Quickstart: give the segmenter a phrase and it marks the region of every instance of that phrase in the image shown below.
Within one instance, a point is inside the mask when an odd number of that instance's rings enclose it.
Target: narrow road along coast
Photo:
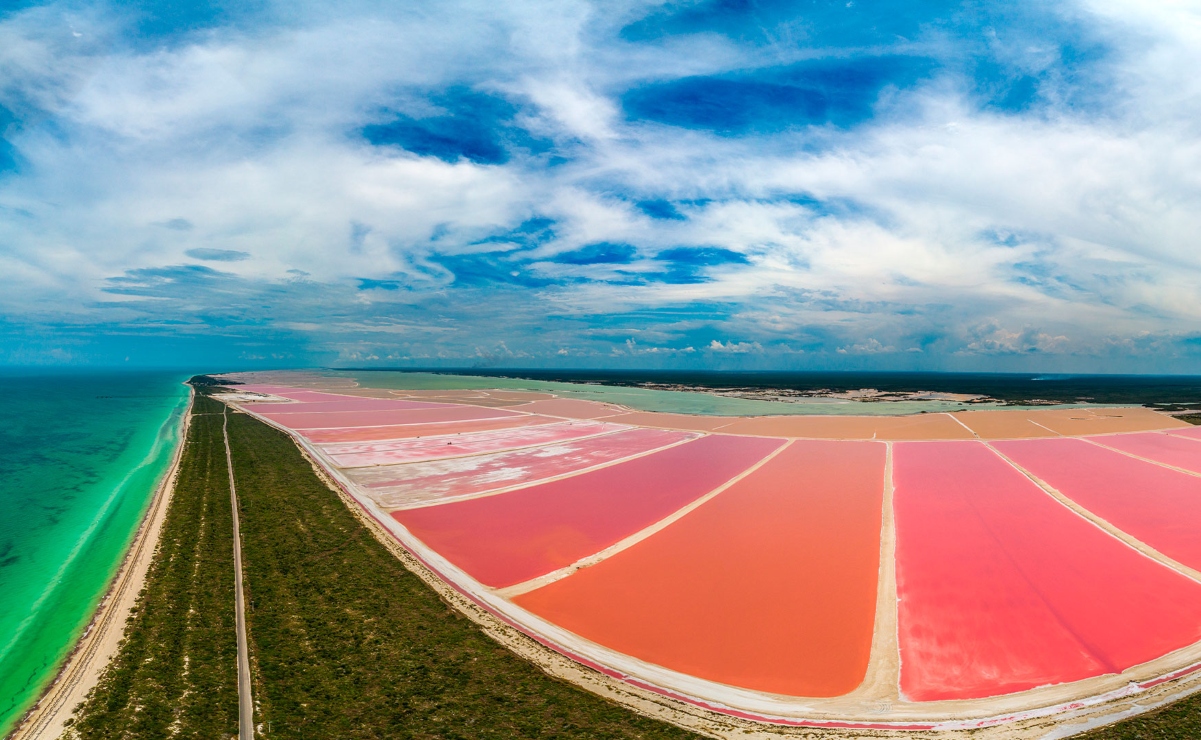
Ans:
[[[239,740],[250,740],[254,737],[253,716],[253,707],[246,627],[241,542],[239,523],[239,513],[233,464],[228,432],[228,408],[223,413],[223,432],[229,479],[232,512],[235,577],[235,602],[236,608],[239,723]]]

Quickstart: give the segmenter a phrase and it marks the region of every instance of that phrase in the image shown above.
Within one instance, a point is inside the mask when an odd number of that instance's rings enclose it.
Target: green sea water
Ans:
[[[90,621],[178,445],[181,419],[187,404],[186,376],[164,372],[67,374],[29,374],[13,371],[0,373],[0,738],[8,733],[50,680]]]

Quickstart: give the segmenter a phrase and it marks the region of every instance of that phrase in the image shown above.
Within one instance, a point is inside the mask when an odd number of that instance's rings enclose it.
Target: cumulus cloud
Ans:
[[[710,352],[723,353],[738,354],[759,353],[763,352],[763,347],[757,342],[733,342],[731,341],[724,343],[716,339],[711,341],[707,348]]]
[[[895,347],[883,345],[880,341],[874,338],[869,338],[864,342],[852,345],[849,347],[839,347],[836,351],[841,354],[869,354],[892,353],[897,351]]]
[[[124,356],[129,337],[185,335],[201,347],[227,347],[230,359],[279,355],[310,362],[681,365],[724,358],[747,366],[1167,370],[1190,369],[1198,356],[1201,208],[1201,83],[1190,73],[1201,61],[1201,14],[1192,6],[1090,1],[1052,7],[1022,2],[1000,16],[961,8],[933,18],[914,5],[831,8],[799,21],[789,4],[765,4],[753,19],[717,1],[665,6],[640,2],[481,3],[464,0],[366,11],[358,5],[268,4],[220,18],[201,15],[158,26],[120,6],[46,3],[0,15],[0,306],[12,327],[5,342],[62,346],[64,337]]]
[[[995,322],[988,322],[982,325],[973,327],[969,332],[971,339],[963,351],[972,352],[1015,354],[1014,353],[1062,352],[1069,343],[1068,337],[1063,335],[1054,336],[1030,327],[1025,327],[1017,331],[1004,329]]]

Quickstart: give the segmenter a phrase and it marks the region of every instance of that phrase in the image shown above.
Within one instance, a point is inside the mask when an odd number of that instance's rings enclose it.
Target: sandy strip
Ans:
[[[246,630],[242,556],[239,517],[239,507],[236,490],[236,482],[228,431],[228,406],[223,411],[223,438],[226,458],[230,492],[233,533],[233,551],[234,557],[237,663],[239,707],[239,740],[253,740],[254,732],[253,714],[254,708],[251,686],[251,677],[248,653],[248,642]]]
[[[867,704],[875,703],[876,710],[881,714],[887,714],[895,703],[900,702],[900,664],[896,570],[896,529],[894,507],[895,488],[893,478],[894,442],[886,442],[881,521],[879,566],[875,620],[875,627],[868,666],[863,683],[846,697]]]
[[[194,391],[190,389],[189,403],[182,417],[179,442],[170,466],[160,482],[158,487],[120,568],[95,613],[92,620],[53,682],[11,735],[9,740],[51,740],[60,736],[65,728],[65,722],[74,716],[75,710],[97,684],[103,672],[118,650],[130,612],[144,586],[147,573],[157,547],[162,528],[173,494],[183,450],[187,442],[194,396]]]

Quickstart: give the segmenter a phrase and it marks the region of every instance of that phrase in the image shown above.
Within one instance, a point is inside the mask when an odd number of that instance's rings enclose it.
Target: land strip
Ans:
[[[253,704],[247,635],[246,631],[242,552],[239,522],[239,508],[234,469],[228,434],[228,409],[222,414],[222,433],[228,473],[231,504],[234,558],[235,596],[237,659],[238,704],[239,714],[239,740],[252,740],[254,736]]]

